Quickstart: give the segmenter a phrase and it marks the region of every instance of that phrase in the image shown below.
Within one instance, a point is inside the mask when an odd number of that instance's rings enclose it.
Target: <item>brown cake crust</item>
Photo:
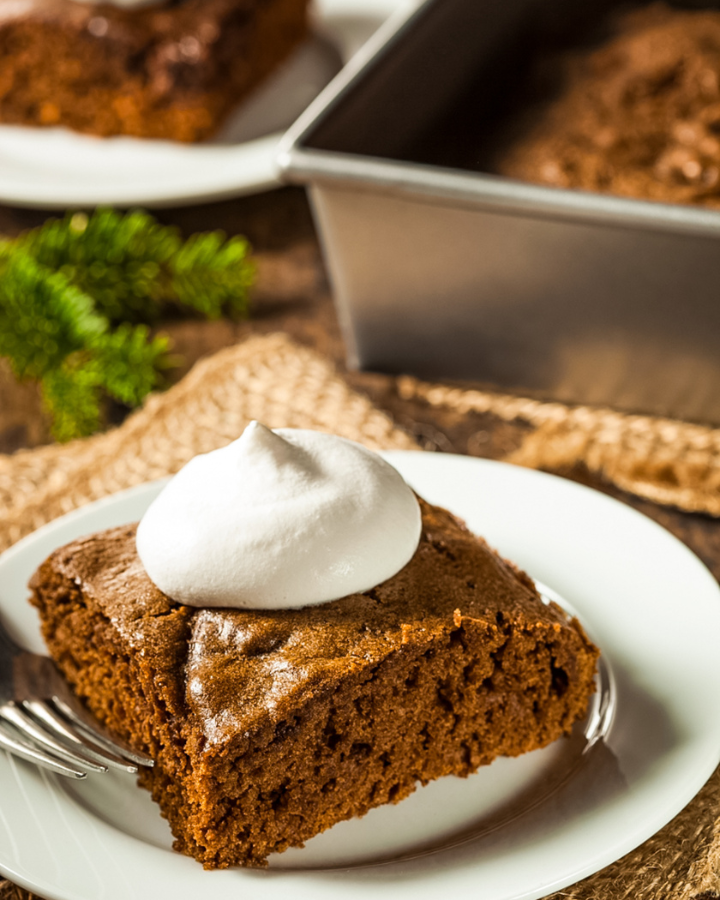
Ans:
[[[124,10],[109,3],[90,4],[66,0],[22,0],[0,3],[0,121],[11,124],[58,125],[101,136],[126,135],[196,142],[215,131],[232,108],[282,61],[307,33],[306,10],[309,0],[175,0],[163,5]]]
[[[371,591],[300,610],[262,611],[187,608],[171,601],[150,582],[135,553],[134,526],[118,528],[76,541],[52,554],[30,582],[50,651],[75,689],[102,721],[156,758],[156,766],[141,777],[172,826],[177,848],[211,867],[264,864],[269,853],[296,846],[339,821],[407,796],[419,784],[447,774],[466,776],[499,755],[513,756],[546,745],[568,731],[587,708],[598,653],[575,620],[570,622],[558,607],[543,605],[530,579],[501,559],[448,512],[422,502],[423,532],[416,555],[401,572]]]
[[[556,63],[562,70],[562,86],[557,97],[531,118],[533,124],[502,157],[498,165],[499,173],[530,182],[602,192],[642,199],[720,207],[720,10],[678,10],[659,3],[621,17],[614,23],[614,36],[593,52],[569,55]]]

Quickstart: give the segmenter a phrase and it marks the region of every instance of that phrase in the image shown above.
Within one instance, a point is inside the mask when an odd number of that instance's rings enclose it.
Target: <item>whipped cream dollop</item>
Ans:
[[[169,598],[192,606],[279,609],[313,605],[372,588],[398,572],[413,557],[421,534],[421,517],[417,498],[396,470],[375,453],[354,442],[323,433],[293,429],[271,430],[254,421],[236,441],[224,448],[193,458],[172,480],[148,509],[137,530],[137,551],[150,578]]]

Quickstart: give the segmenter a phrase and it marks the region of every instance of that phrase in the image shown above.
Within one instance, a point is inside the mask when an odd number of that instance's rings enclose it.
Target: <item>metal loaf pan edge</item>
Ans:
[[[720,424],[720,212],[530,185],[488,173],[429,163],[413,149],[462,87],[463,73],[478,60],[505,51],[514,28],[538,7],[539,0],[426,0],[413,10],[407,7],[390,19],[284,137],[277,163],[285,179],[308,187],[352,367],[477,383],[546,398]],[[438,53],[428,52],[435,40],[441,44]],[[472,29],[482,19],[482,36]]]

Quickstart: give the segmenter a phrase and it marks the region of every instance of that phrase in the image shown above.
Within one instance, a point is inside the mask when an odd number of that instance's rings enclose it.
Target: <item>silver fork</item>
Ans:
[[[23,650],[9,636],[0,619],[0,747],[17,756],[64,775],[80,779],[90,772],[106,772],[112,768],[136,774],[139,766],[153,766],[153,759],[106,733],[73,695],[67,683],[51,659]]]

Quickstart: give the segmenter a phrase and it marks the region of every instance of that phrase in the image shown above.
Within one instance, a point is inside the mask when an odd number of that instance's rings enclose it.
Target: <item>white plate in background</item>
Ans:
[[[652,521],[607,496],[550,475],[488,461],[442,454],[399,452],[386,455],[426,499],[449,507],[501,552],[570,601],[599,644],[617,679],[617,710],[609,735],[543,804],[522,806],[525,797],[564,752],[565,741],[516,759],[501,759],[465,780],[445,777],[398,804],[375,809],[362,819],[342,823],[297,849],[273,858],[270,869],[205,872],[198,863],[172,852],[166,823],[133,779],[105,775],[71,783],[0,752],[0,872],[51,900],[125,900],[171,896],[180,900],[208,897],[221,900],[434,900],[446,893],[456,900],[534,900],[579,880],[624,855],[668,822],[697,792],[720,760],[720,718],[708,712],[720,708],[720,588],[705,567],[684,545]],[[0,613],[17,638],[36,651],[42,646],[34,613],[26,603],[28,577],[51,550],[81,534],[137,519],[160,489],[157,482],[132,489],[76,511],[38,530],[0,557]],[[421,853],[428,842],[440,843],[498,808],[520,803],[519,816],[461,845],[399,862],[351,867],[383,856],[386,850]]]
[[[261,191],[279,186],[273,158],[281,135],[347,60],[391,13],[415,0],[315,0],[313,36],[272,76],[241,105],[216,140],[195,144],[124,137],[102,138],[79,134],[60,127],[46,128],[0,125],[0,203],[43,208],[89,207],[99,205],[133,206],[165,206],[203,202]]]

